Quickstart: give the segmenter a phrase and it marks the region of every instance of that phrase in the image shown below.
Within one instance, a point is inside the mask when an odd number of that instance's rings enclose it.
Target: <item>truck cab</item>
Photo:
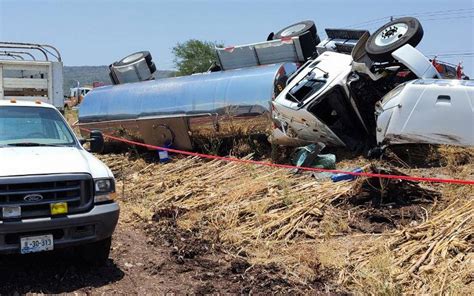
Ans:
[[[472,131],[474,90],[472,81],[461,80],[463,75],[458,75],[457,80],[450,75],[449,65],[431,61],[414,47],[421,41],[423,33],[421,25],[416,18],[404,17],[390,22],[381,27],[371,36],[368,31],[361,35],[350,53],[328,50],[320,53],[318,57],[305,63],[296,74],[288,78],[286,87],[272,102],[273,133],[271,139],[274,144],[289,146],[297,146],[320,142],[330,146],[341,146],[353,151],[362,152],[379,151],[389,145],[422,143],[427,144],[443,144],[463,146],[474,146],[474,135]]]
[[[9,254],[16,253],[25,254],[65,248],[76,248],[83,259],[92,263],[104,263],[108,258],[112,236],[119,217],[119,205],[114,201],[115,193],[115,179],[109,168],[87,151],[83,147],[59,111],[52,105],[38,101],[33,102],[10,99],[0,101],[0,254]],[[91,132],[89,141],[92,152],[99,152],[103,146],[103,138],[100,133]]]

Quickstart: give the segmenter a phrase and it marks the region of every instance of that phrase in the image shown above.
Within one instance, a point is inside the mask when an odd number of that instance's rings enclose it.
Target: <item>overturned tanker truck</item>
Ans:
[[[404,17],[387,23],[371,35],[364,30],[326,29],[327,38],[321,42],[313,22],[306,21],[295,24],[269,35],[265,42],[216,49],[219,65],[211,68],[209,72],[189,76],[142,82],[151,79],[156,68],[148,52],[135,53],[110,66],[112,82],[118,85],[94,89],[86,96],[79,110],[79,125],[85,127],[155,145],[166,145],[184,149],[193,149],[204,139],[267,134],[271,143],[286,146],[295,146],[321,142],[329,146],[343,146],[350,150],[363,152],[378,151],[389,145],[419,143],[474,146],[473,122],[474,118],[474,86],[471,80],[452,65],[430,60],[415,48],[422,39],[423,30],[417,18]]]
[[[99,130],[105,133],[127,138],[153,145],[168,146],[187,150],[196,148],[204,140],[230,138],[237,136],[270,135],[272,127],[270,102],[283,90],[289,77],[296,72],[298,66],[317,55],[316,48],[320,41],[313,21],[303,21],[284,28],[275,34],[271,33],[265,42],[221,48],[216,48],[219,65],[210,68],[209,72],[180,77],[153,80],[153,73],[156,69],[149,52],[136,52],[109,66],[111,79],[114,85],[96,88],[87,94],[79,108],[79,117],[78,126],[82,128],[83,136],[88,137],[88,130]],[[328,48],[334,44],[328,44]]]

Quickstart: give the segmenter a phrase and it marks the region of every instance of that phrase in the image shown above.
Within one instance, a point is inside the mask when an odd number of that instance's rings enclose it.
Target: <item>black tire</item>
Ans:
[[[86,264],[94,266],[104,266],[107,261],[109,257],[111,244],[111,237],[103,240],[88,244],[78,247],[78,253],[80,257],[83,261]]]
[[[317,30],[315,25],[313,21],[307,20],[308,21],[303,21],[293,24],[282,29],[275,34],[274,33],[273,39],[279,39],[287,37],[294,37],[303,35],[308,31],[310,31],[312,36],[315,37],[317,36]]]
[[[215,62],[214,61],[208,69],[208,72],[217,72],[222,71],[222,69],[219,64],[218,64]]]
[[[407,44],[409,44],[414,47],[418,45],[422,39],[424,33],[420,22],[416,18],[410,17],[404,17],[392,21],[379,28],[374,34],[369,37],[365,46],[365,49],[369,57],[376,62],[390,62],[394,60],[391,55],[394,51]],[[385,41],[386,45],[382,45]],[[397,30],[400,34],[397,35]]]
[[[274,40],[279,39],[293,37],[299,37],[300,41],[301,47],[305,61],[312,58],[317,57],[316,46],[320,43],[320,39],[317,34],[317,30],[315,25],[313,21],[306,20],[296,23],[286,27],[277,32],[273,37]]]
[[[152,62],[151,63],[149,66],[150,72],[152,75],[155,71],[156,72],[157,69],[155,64]]]
[[[273,33],[275,32],[270,32],[272,33],[268,33],[270,34],[268,35],[266,40],[269,41],[273,40],[275,34]]]
[[[122,66],[134,63],[142,59],[145,59],[148,65],[150,66],[152,62],[152,57],[149,51],[140,51],[131,54],[114,63],[113,65],[116,66]]]
[[[113,85],[115,85],[120,84],[120,83],[113,73],[113,72],[112,68],[109,68],[109,77]]]

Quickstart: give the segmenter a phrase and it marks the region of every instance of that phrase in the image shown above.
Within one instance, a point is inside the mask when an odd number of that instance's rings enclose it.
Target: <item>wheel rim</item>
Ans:
[[[304,29],[305,28],[305,24],[298,24],[291,26],[283,31],[280,35],[283,37],[286,37],[298,32]]]
[[[392,44],[396,42],[401,38],[406,35],[406,34],[408,30],[408,26],[404,23],[396,23],[385,28],[385,29],[378,33],[375,39],[375,44],[378,46],[387,46]]]
[[[134,54],[133,54],[127,57],[122,60],[123,63],[128,63],[136,60],[142,56],[142,53],[136,53]]]

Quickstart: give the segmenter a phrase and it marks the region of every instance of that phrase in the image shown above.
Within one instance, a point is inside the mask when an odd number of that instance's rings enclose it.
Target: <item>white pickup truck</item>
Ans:
[[[0,254],[20,253],[24,254],[45,251],[67,247],[75,247],[86,262],[100,264],[105,263],[109,255],[111,239],[119,217],[119,205],[114,201],[115,191],[114,176],[108,167],[84,149],[63,117],[54,106],[40,101],[33,102],[10,99],[12,100],[0,100]],[[91,151],[97,152],[102,149],[104,140],[99,132],[91,132],[90,143]]]

